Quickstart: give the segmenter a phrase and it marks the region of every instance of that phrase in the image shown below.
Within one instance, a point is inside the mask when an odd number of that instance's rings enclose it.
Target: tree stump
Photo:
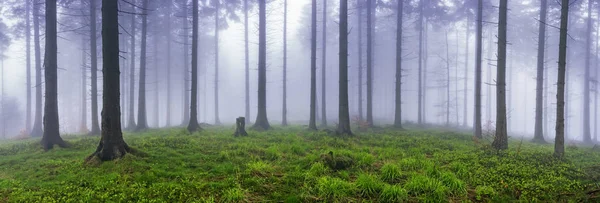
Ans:
[[[234,135],[235,137],[242,136],[248,136],[248,135],[245,129],[245,117],[240,117],[236,118],[236,130]]]

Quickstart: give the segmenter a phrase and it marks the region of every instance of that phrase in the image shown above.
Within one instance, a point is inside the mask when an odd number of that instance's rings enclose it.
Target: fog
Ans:
[[[215,124],[215,80],[218,84],[218,117],[223,125],[233,125],[236,117],[245,116],[245,70],[243,9],[239,0],[223,0],[219,38],[219,77],[215,79],[215,30],[214,5],[206,1],[201,1],[199,32],[199,55],[184,59],[184,49],[189,49],[191,44],[182,44],[185,37],[191,38],[191,29],[183,30],[182,18],[191,16],[182,14],[182,1],[174,1],[171,13],[167,13],[164,1],[151,0],[148,9],[146,107],[148,124],[153,128],[172,127],[184,124],[184,95],[189,93],[183,74],[192,57],[199,58],[199,122]],[[474,10],[465,11],[461,0],[438,0],[425,10],[423,50],[423,122],[432,125],[445,125],[447,113],[452,127],[469,128],[473,126],[474,109],[475,27]],[[87,1],[66,1],[58,1],[58,103],[61,133],[78,134],[91,128],[89,13]],[[510,1],[508,15],[507,100],[508,127],[510,136],[533,136],[535,117],[536,72],[538,37],[539,1]],[[582,140],[583,111],[591,112],[592,138],[597,136],[597,100],[596,83],[598,63],[598,8],[594,8],[591,41],[586,40],[588,10],[586,1],[575,1],[570,12],[567,67],[566,137],[575,140]],[[26,44],[24,24],[24,2],[15,0],[2,0],[0,32],[10,38],[0,49],[4,57],[2,61],[2,131],[4,137],[16,137],[31,130],[26,128],[27,89],[31,88],[31,124],[35,116],[35,89],[39,84],[35,84],[33,41],[31,45],[31,87],[26,82]],[[310,0],[294,0],[288,1],[287,42],[287,117],[293,125],[308,125],[310,109]],[[396,1],[382,0],[374,13],[373,54],[373,108],[374,124],[380,126],[390,125],[394,122],[396,39],[396,11],[385,6],[396,5]],[[318,11],[317,42],[317,119],[323,118],[321,100],[326,99],[326,115],[329,125],[336,125],[338,112],[338,31],[339,1],[328,1],[325,63],[323,67],[322,11]],[[279,125],[282,119],[283,79],[283,1],[273,0],[267,2],[267,115],[271,124]],[[419,58],[418,1],[405,1],[403,22],[402,87],[402,118],[405,123],[416,123],[418,119],[418,74]],[[498,0],[490,0],[484,4],[482,118],[485,129],[493,130],[496,117],[496,75]],[[129,114],[129,72],[131,60],[135,60],[135,104],[137,108],[142,16],[136,15],[136,32],[132,33],[131,24],[132,6],[121,0],[119,16],[122,84],[121,99],[122,122],[125,129],[129,116],[138,116]],[[556,89],[560,11],[560,4],[555,1],[549,1],[546,35],[544,100],[544,137],[553,140],[556,120]],[[352,121],[359,117],[359,99],[366,105],[366,75],[363,69],[363,85],[358,82],[359,67],[366,68],[366,18],[363,17],[362,31],[358,29],[357,5],[353,0],[349,3],[349,102]],[[257,110],[258,7],[252,4],[249,13],[249,81],[250,123],[255,121]],[[591,43],[591,108],[584,109],[583,102],[586,50],[586,45]],[[100,5],[97,9],[98,65],[98,113],[102,106],[102,59]],[[131,34],[136,34],[136,59],[130,57]],[[326,98],[322,98],[321,69],[326,73]],[[362,58],[363,65],[359,65],[358,32],[362,32]],[[82,71],[86,73],[86,86],[82,82]],[[359,98],[359,86],[363,86],[363,98]],[[43,16],[40,16],[42,32],[44,28]],[[82,102],[84,91],[86,95],[85,108]],[[41,40],[43,56],[44,37],[42,33]],[[171,36],[169,51],[167,34]],[[165,15],[172,15],[168,23]],[[82,110],[87,113],[82,120]],[[170,97],[167,87],[169,81]]]

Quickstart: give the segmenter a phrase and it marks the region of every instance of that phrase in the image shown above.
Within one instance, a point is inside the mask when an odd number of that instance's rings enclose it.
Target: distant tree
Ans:
[[[138,95],[139,93],[138,100],[138,115],[137,126],[135,130],[138,131],[144,130],[148,128],[147,122],[146,109],[146,62],[147,50],[146,52],[147,46],[147,26],[148,4],[148,0],[142,0],[142,22],[141,39],[140,62],[139,88]]]
[[[249,45],[248,32],[249,34],[248,21],[248,11],[249,9],[248,4],[248,0],[244,0],[243,4],[244,16],[244,31],[245,63],[245,117],[249,122],[250,118],[250,97],[249,84],[250,86],[249,79]]]
[[[82,72],[81,78],[82,76],[81,83],[81,115],[80,132],[84,133],[88,133],[90,131],[89,130],[87,126],[87,85],[87,61],[86,63],[87,57],[87,53],[85,52],[87,39],[86,39],[85,35],[81,35],[81,55],[82,59],[81,63],[81,74]],[[81,0],[81,11],[85,10],[85,0]],[[82,18],[82,24],[85,24],[87,22],[85,18]]]
[[[309,129],[313,130],[317,130],[316,123],[316,48],[317,28],[316,30],[317,22],[317,4],[316,0],[312,0],[311,15],[311,73],[311,77],[310,100],[310,112]]]
[[[350,123],[349,109],[348,94],[348,9],[347,0],[340,0],[339,34],[339,97],[339,122],[338,126],[337,133],[343,135],[352,135]]]
[[[184,51],[183,58],[183,88],[184,86],[183,93],[183,116],[182,120],[183,120],[182,126],[188,126],[190,122],[190,95],[189,91],[190,85],[189,79],[190,71],[189,66],[190,68],[189,58],[190,54],[189,53],[189,44],[188,46],[190,36],[189,33],[189,23],[187,6],[188,6],[187,0],[182,0],[181,5],[183,18],[182,16],[182,32],[181,36],[183,37],[183,47]]]
[[[395,116],[394,127],[398,128],[402,128],[402,93],[401,89],[402,85],[402,37],[403,15],[403,0],[397,0],[397,17],[396,24],[397,22],[396,31],[396,60],[395,91]]]
[[[492,144],[496,149],[508,149],[508,143],[506,113],[506,62],[507,30],[507,4],[508,0],[500,0],[500,4],[498,35],[498,65],[496,83],[497,87],[497,92],[496,133],[495,138]]]
[[[569,7],[570,3],[569,0],[561,0],[561,13],[560,30],[559,53],[558,68],[557,91],[557,107],[556,128],[555,140],[554,155],[558,157],[564,157],[565,122],[564,105],[565,107],[565,77],[566,69],[567,47],[567,30],[569,19]]]
[[[266,39],[266,0],[258,0],[259,8],[259,55],[258,64],[258,109],[256,121],[253,128],[264,130],[271,129],[267,118],[266,103]]]
[[[26,113],[25,129],[27,134],[31,128],[31,90],[32,86],[31,81],[31,21],[31,6],[32,0],[25,0],[26,7],[26,11],[25,9],[26,14],[25,18],[26,22],[26,26],[25,30],[26,36]]]
[[[172,4],[173,4],[172,0],[167,0],[167,10],[166,19],[167,29],[165,33],[166,33],[167,41],[166,39],[167,47],[167,56],[166,54],[167,59],[166,74],[167,80],[166,89],[167,95],[165,99],[166,101],[166,127],[170,127],[171,125],[171,105],[172,107],[171,100],[171,94],[172,96],[171,89],[171,71],[172,67],[171,60],[171,52],[172,30],[171,26]]]
[[[373,126],[372,98],[372,88],[373,56],[373,37],[372,39],[373,31],[373,6],[373,0],[367,0],[367,52],[367,81],[367,105],[366,109],[367,113],[367,122],[369,126]]]
[[[482,79],[481,75],[482,65],[482,44],[483,22],[483,0],[478,0],[477,16],[476,45],[476,58],[475,65],[476,63],[475,74],[475,99],[474,110],[475,114],[474,121],[474,136],[477,138],[482,138],[481,105],[481,99]]]
[[[322,27],[323,25],[322,34],[322,65],[321,70],[322,76],[321,74],[322,83],[321,88],[322,86],[321,95],[321,115],[322,113],[321,122],[321,126],[325,127],[327,126],[327,122],[326,97],[327,96],[326,91],[326,78],[327,56],[327,5],[327,1],[323,1],[322,16]]]
[[[592,19],[592,0],[588,0],[587,13],[587,29],[586,33],[585,54],[586,54],[585,59],[585,67],[583,91],[583,104],[582,108],[583,116],[583,142],[592,142],[591,136],[590,123],[590,89],[591,73],[590,69],[591,63],[590,65],[591,58],[592,40],[591,38],[593,33],[592,26],[593,28]]]
[[[45,36],[46,40],[45,51],[45,91],[44,124],[44,131],[41,142],[42,147],[46,150],[52,149],[55,144],[61,147],[67,147],[67,145],[60,136],[59,127],[58,102],[57,95],[57,71],[58,67],[57,60],[57,0],[46,0],[46,13],[45,17],[46,25]]]
[[[358,55],[357,53],[358,59],[358,112],[359,120],[363,120],[363,46],[362,41],[363,29],[362,22],[364,21],[363,16],[363,8],[364,0],[357,0],[357,6],[358,36],[357,43],[358,49]]]
[[[120,108],[119,100],[120,95],[119,60],[119,38],[118,15],[118,4],[117,0],[102,0],[102,24],[103,70],[103,97],[102,124],[101,139],[95,152],[88,158],[97,157],[103,161],[114,160],[122,157],[126,154],[132,151],[123,139],[121,127]]]
[[[541,0],[540,8],[540,12],[538,44],[537,68],[536,87],[536,108],[535,123],[534,136],[533,141],[536,142],[545,143],[544,136],[542,118],[543,120],[543,100],[544,78],[544,62],[546,30],[547,2],[547,0]]]
[[[98,100],[97,91],[98,93],[97,84],[97,39],[96,34],[97,36],[96,25],[96,0],[90,0],[89,5],[90,3],[90,37],[91,71],[91,105],[92,127],[90,133],[92,135],[96,135],[100,134],[100,130],[98,122]]]
[[[33,137],[41,137],[43,134],[42,125],[42,90],[43,86],[42,81],[41,53],[40,36],[39,29],[40,31],[40,2],[37,0],[33,0],[33,12],[32,19],[33,17],[34,41],[35,73],[36,77],[35,84],[35,110],[34,123],[30,135]]]
[[[423,10],[424,8],[424,0],[420,0],[419,3],[419,14],[417,26],[418,26],[419,38],[419,48],[418,61],[419,59],[418,66],[418,101],[418,123],[420,126],[423,122],[423,108],[424,110],[423,103],[423,80],[422,82],[423,76],[423,57],[424,29],[424,22],[423,24],[424,18]]]
[[[190,119],[188,124],[187,129],[190,133],[195,132],[202,129],[201,128],[198,123],[197,108],[197,103],[198,71],[198,21],[199,23],[198,16],[198,0],[192,0],[192,20],[192,49],[191,72],[191,93],[190,100],[191,98],[190,107]]]
[[[287,116],[287,4],[288,6],[287,0],[284,0],[284,12],[283,33],[283,94],[282,115],[282,123],[283,127],[288,125]]]
[[[214,94],[214,106],[215,104],[214,110],[215,122],[216,126],[221,124],[219,117],[219,40],[220,18],[220,0],[214,0],[213,2],[215,5],[215,60],[215,65]]]
[[[134,104],[135,98],[135,70],[136,48],[136,14],[135,16],[136,9],[136,5],[131,5],[131,32],[130,30],[131,38],[130,50],[131,54],[129,60],[130,60],[129,81],[129,93],[130,99],[129,97],[128,111],[129,111],[128,115],[127,130],[135,130],[136,126],[135,117],[135,108]],[[131,3],[135,3],[135,0],[134,1]]]

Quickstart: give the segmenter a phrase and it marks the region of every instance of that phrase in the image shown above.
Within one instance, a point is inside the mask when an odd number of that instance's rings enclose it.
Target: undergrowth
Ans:
[[[587,147],[567,148],[565,160],[552,157],[552,145],[538,145],[517,140],[511,141],[510,146],[518,146],[503,152],[492,150],[465,134],[435,130],[409,130],[399,131],[386,128],[367,130],[349,138],[334,137],[322,132],[311,132],[298,127],[280,128],[265,132],[249,131],[250,136],[235,138],[231,136],[232,129],[208,127],[202,132],[188,134],[182,128],[150,131],[140,134],[125,134],[125,140],[129,145],[148,154],[143,156],[128,155],[117,161],[86,165],[83,160],[95,149],[100,137],[70,136],[66,139],[72,147],[44,152],[36,139],[6,142],[0,145],[0,202],[266,202],[270,201],[301,202],[443,202],[480,201],[487,202],[526,201],[600,201],[596,196],[600,174],[600,152]],[[333,170],[331,166],[342,163],[345,168]],[[324,156],[334,157],[328,162],[323,160]]]

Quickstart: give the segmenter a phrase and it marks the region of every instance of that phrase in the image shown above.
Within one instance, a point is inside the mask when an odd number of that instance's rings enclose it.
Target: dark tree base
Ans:
[[[86,162],[87,162],[91,161],[94,157],[98,157],[101,161],[108,161],[117,159],[121,158],[132,151],[127,144],[123,141],[115,143],[110,143],[105,145],[102,141],[101,141],[97,148],[95,152],[86,158]]]
[[[198,123],[196,122],[192,122],[188,124],[187,127],[188,132],[192,133],[202,130],[202,129]]]
[[[236,120],[236,132],[234,134],[235,137],[242,136],[248,136],[248,135],[245,129],[245,117],[238,117]]]
[[[546,142],[543,138],[539,139],[541,138],[533,138],[531,141],[531,142],[539,144],[546,144],[549,142]]]
[[[41,142],[40,142],[45,151],[47,151],[53,149],[54,145],[57,145],[62,148],[66,148],[69,147],[68,143],[67,143],[59,136],[54,136],[56,137],[48,138],[46,137],[42,138]]]

